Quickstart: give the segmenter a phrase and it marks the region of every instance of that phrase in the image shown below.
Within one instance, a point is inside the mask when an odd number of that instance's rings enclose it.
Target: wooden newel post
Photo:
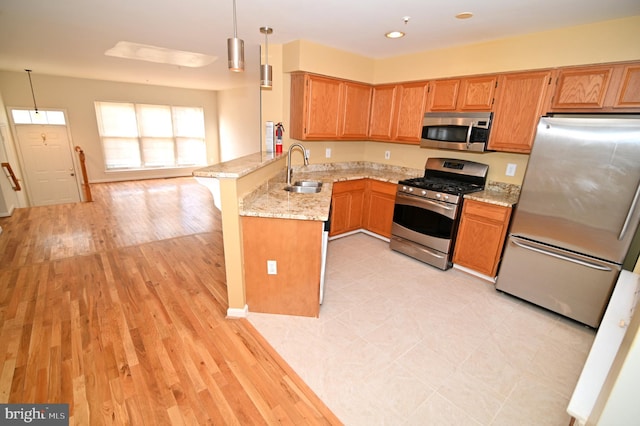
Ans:
[[[75,151],[79,153],[79,156],[82,174],[83,180],[83,185],[85,197],[85,201],[90,202],[92,201],[92,198],[90,186],[89,186],[85,160],[85,155],[83,150],[79,146],[75,146]]]

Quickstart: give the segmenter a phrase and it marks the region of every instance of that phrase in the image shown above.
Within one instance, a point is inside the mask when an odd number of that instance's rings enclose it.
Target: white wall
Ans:
[[[221,162],[228,161],[243,156],[259,152],[261,147],[260,96],[260,88],[257,81],[255,85],[217,92],[218,98],[219,145],[220,149],[219,158]]]
[[[95,101],[129,102],[183,106],[196,106],[204,109],[208,164],[219,162],[218,115],[218,92],[214,91],[186,89],[53,76],[32,73],[33,86],[38,107],[42,109],[60,109],[66,111],[73,145],[81,146],[86,156],[89,182],[112,181],[190,175],[193,169],[164,169],[134,172],[105,172],[102,147],[99,138],[94,105]],[[27,73],[0,71],[0,90],[6,107],[21,107],[34,108]]]

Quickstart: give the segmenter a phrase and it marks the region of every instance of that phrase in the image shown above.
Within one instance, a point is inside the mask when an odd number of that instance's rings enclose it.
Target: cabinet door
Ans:
[[[343,123],[340,136],[341,139],[356,139],[365,140],[368,136],[368,130],[371,107],[372,88],[368,85],[349,82],[344,82],[344,102],[342,122]]]
[[[467,267],[490,277],[495,276],[501,256],[512,208],[470,200],[464,200],[463,211],[458,231],[453,260],[458,265]]]
[[[397,184],[373,180],[369,180],[367,194],[365,204],[364,225],[365,229],[385,237],[390,238],[392,225],[396,191]]]
[[[365,182],[362,178],[358,180],[339,182],[334,183],[333,188],[331,212],[331,225],[330,234],[331,236],[358,229],[362,227],[364,203]]]
[[[591,67],[572,67],[560,69],[558,76],[557,83],[551,105],[552,110],[562,110],[571,109],[573,110],[601,108],[604,106],[605,97],[613,69],[613,66],[593,66]]]
[[[489,111],[492,109],[497,78],[497,76],[482,76],[484,77],[467,78],[463,79],[461,83],[460,94],[458,103],[460,111]]]
[[[544,108],[551,89],[551,70],[544,71],[504,74],[499,77],[494,110],[494,115],[488,148],[492,150],[520,153],[529,153],[533,143],[537,123],[541,115],[545,113]]]
[[[622,79],[616,100],[614,106],[616,108],[640,108],[640,65],[637,64],[633,65],[629,65],[625,66],[622,75]]]
[[[371,139],[386,140],[391,140],[393,133],[393,125],[395,118],[395,114],[394,107],[396,103],[397,85],[385,85],[383,86],[377,86],[373,88],[373,94],[371,110],[371,115],[369,129],[369,136]]]
[[[397,119],[393,139],[401,141],[409,141],[419,143],[422,131],[422,125],[424,114],[427,94],[428,82],[419,82],[415,83],[407,83],[400,85],[399,90]]]
[[[306,124],[306,129],[305,133],[306,137],[311,138],[335,139],[339,137],[340,128],[340,122],[341,91],[342,85],[340,80],[333,79],[314,75],[308,75],[307,84],[307,110],[305,114]]]
[[[429,97],[427,111],[453,111],[456,109],[459,90],[460,88],[460,79],[451,79],[449,80],[435,80],[430,83]]]

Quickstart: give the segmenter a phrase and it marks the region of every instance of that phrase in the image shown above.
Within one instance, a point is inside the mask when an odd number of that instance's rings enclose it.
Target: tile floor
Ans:
[[[319,318],[311,318],[251,313],[248,319],[346,425],[568,425],[570,420],[566,408],[595,335],[593,330],[496,291],[492,284],[455,269],[441,271],[388,249],[388,242],[360,233],[329,242],[325,296]]]

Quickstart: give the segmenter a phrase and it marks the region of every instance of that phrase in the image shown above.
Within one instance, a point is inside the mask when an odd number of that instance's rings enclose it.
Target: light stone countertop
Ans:
[[[324,182],[321,192],[312,194],[292,193],[284,190],[286,183],[286,171],[267,182],[242,199],[239,207],[241,216],[249,216],[322,221],[328,220],[333,182],[352,180],[368,178],[387,182],[396,183],[400,180],[424,175],[424,170],[412,169],[367,162],[349,162],[343,163],[314,164],[307,166],[294,166],[292,183],[298,180],[312,180]]]
[[[193,176],[209,178],[238,178],[244,176],[269,164],[277,160],[285,154],[267,153],[262,153],[258,152],[232,160],[212,165],[193,171]]]
[[[495,182],[489,181],[485,186],[485,190],[465,195],[463,198],[508,207],[513,207],[518,201],[520,193],[520,186],[512,184],[508,184],[500,182]]]

